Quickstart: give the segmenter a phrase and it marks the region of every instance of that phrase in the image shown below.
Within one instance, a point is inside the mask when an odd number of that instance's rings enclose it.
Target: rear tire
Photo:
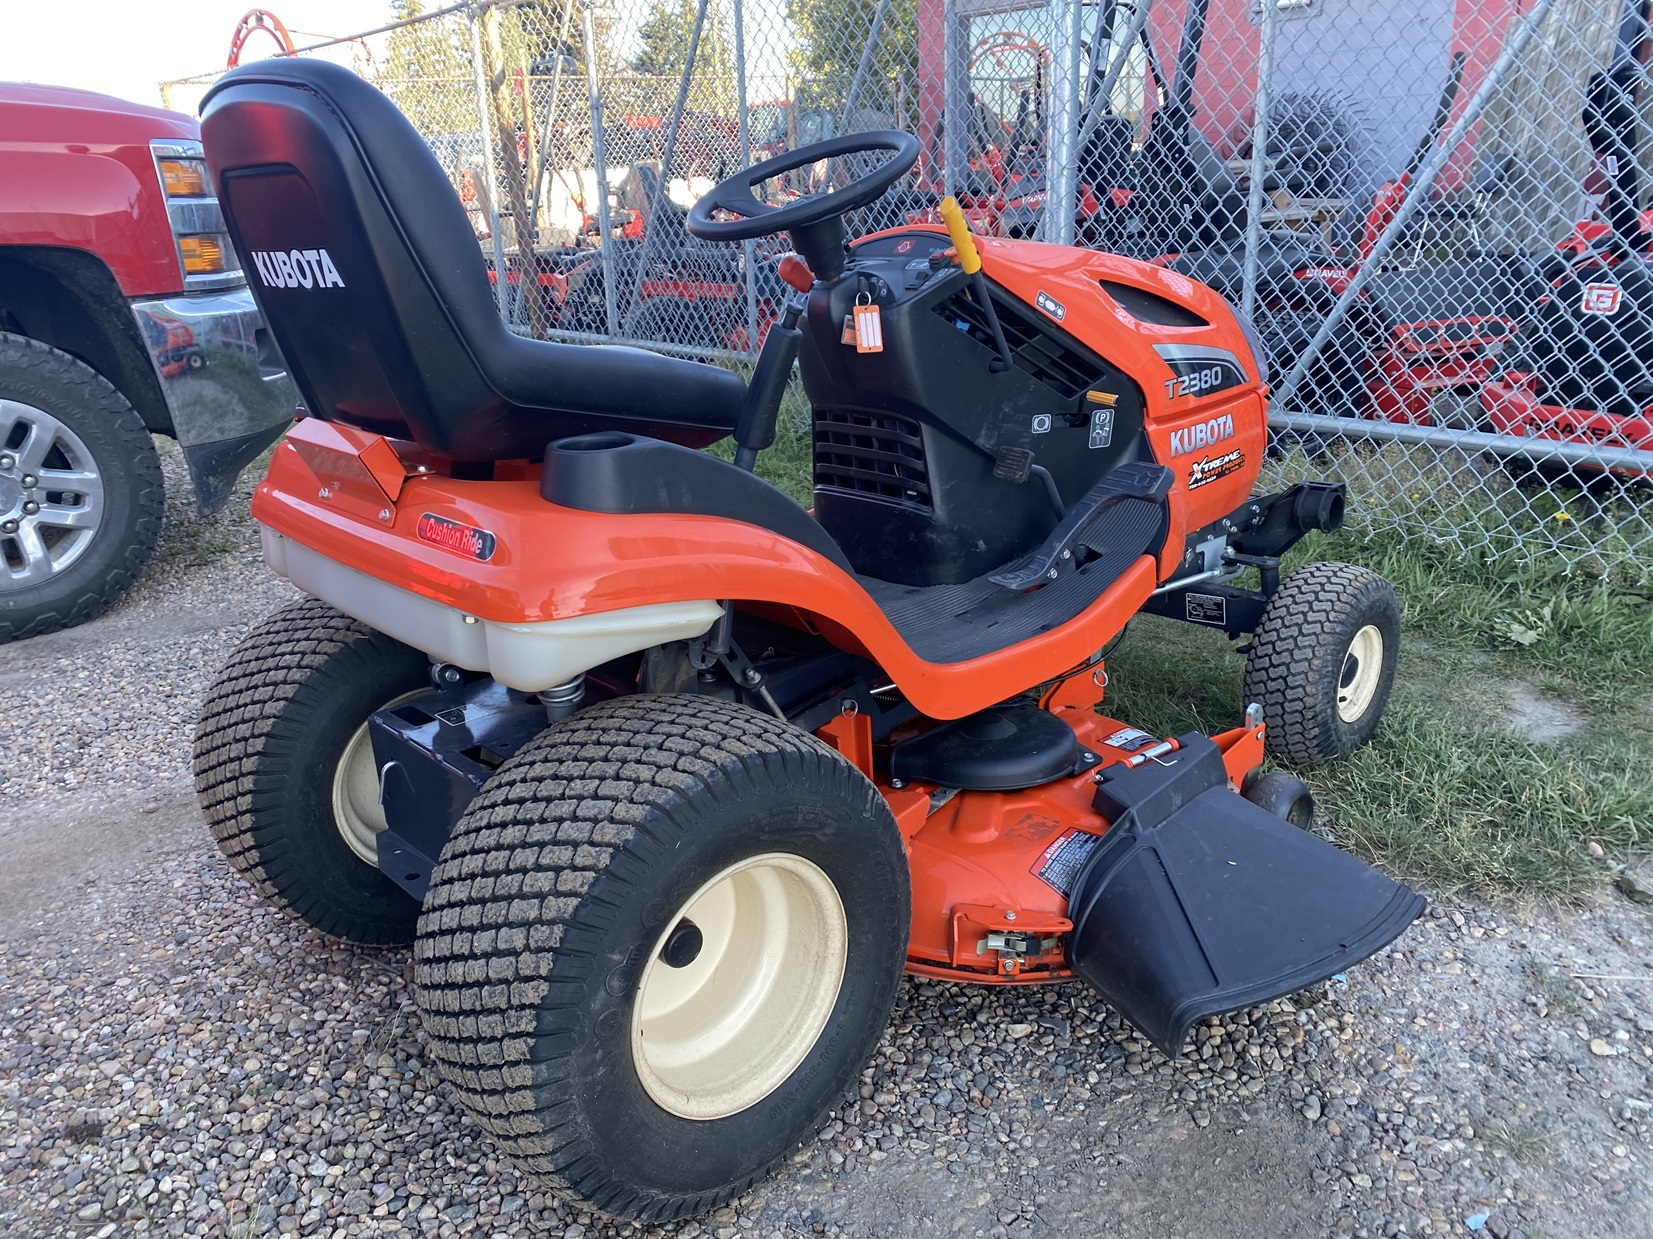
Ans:
[[[201,809],[224,855],[273,905],[325,934],[364,945],[411,943],[420,905],[366,858],[373,850],[376,781],[364,730],[370,714],[430,686],[428,657],[311,598],[287,606],[259,626],[238,646],[206,697],[194,739],[194,774]]]
[[[416,949],[416,987],[434,1063],[478,1122],[526,1169],[575,1202],[614,1215],[655,1222],[703,1213],[745,1191],[806,1137],[855,1080],[886,1026],[903,967],[911,913],[902,840],[884,800],[859,770],[810,735],[732,703],[694,696],[634,696],[594,705],[540,735],[497,771],[457,825],[432,878]]]
[[[1244,681],[1245,700],[1262,705],[1268,752],[1287,763],[1303,766],[1347,757],[1368,742],[1378,726],[1392,686],[1400,638],[1400,608],[1392,587],[1378,574],[1357,565],[1325,562],[1308,564],[1288,575],[1267,605],[1255,631],[1247,659]]]
[[[0,644],[81,624],[103,613],[130,588],[154,554],[162,526],[165,496],[159,459],[144,423],[121,393],[93,369],[67,353],[23,336],[0,333]]]

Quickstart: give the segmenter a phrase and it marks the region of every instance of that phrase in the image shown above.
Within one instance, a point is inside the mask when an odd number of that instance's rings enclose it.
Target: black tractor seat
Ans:
[[[228,73],[205,96],[202,127],[206,153],[233,242],[247,269],[256,299],[313,416],[416,442],[462,462],[539,457],[549,439],[618,429],[699,448],[732,432],[746,385],[730,371],[633,348],[560,344],[518,337],[503,324],[476,237],[453,187],[424,140],[384,94],[341,66],[295,58],[257,62]]]

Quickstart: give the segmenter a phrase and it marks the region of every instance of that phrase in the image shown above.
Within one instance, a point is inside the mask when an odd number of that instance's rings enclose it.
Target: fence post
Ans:
[[[1078,146],[1082,149],[1111,107],[1112,93],[1142,35],[1151,11],[1153,0],[1142,0],[1133,7],[1130,21],[1123,39],[1117,40],[1118,51],[1113,57],[1100,86],[1092,96],[1092,103],[1080,132]]]
[[[478,135],[481,141],[485,176],[488,186],[485,204],[493,250],[496,300],[501,317],[508,321],[508,285],[497,205],[499,189],[488,108],[489,93],[486,87],[479,16],[486,6],[475,6],[467,12],[472,53],[479,128]]]
[[[952,194],[959,189],[963,171],[969,120],[968,85],[969,65],[956,0],[943,0],[943,34],[942,165],[943,193]]]
[[[551,85],[544,121],[540,127],[543,138],[540,155],[535,165],[535,176],[532,199],[532,215],[538,227],[542,185],[546,178],[548,165],[557,145],[555,123],[562,71],[573,4],[575,0],[564,0]]]
[[[871,21],[866,45],[862,52],[847,92],[843,109],[837,128],[840,135],[846,131],[879,43],[883,26],[892,0],[880,0]]]
[[[678,134],[689,93],[710,0],[699,0],[673,109],[669,117],[662,149],[661,174],[650,195],[650,219],[642,239],[641,251],[634,271],[628,313],[634,308],[657,243],[657,229],[663,200],[669,197],[668,191]]]
[[[1074,244],[1078,186],[1077,180],[1079,113],[1079,82],[1081,59],[1081,0],[1053,0],[1055,7],[1051,55],[1050,103],[1047,120],[1047,153],[1046,192],[1043,233],[1046,240],[1066,247]]]
[[[1242,312],[1248,320],[1255,316],[1263,212],[1265,208],[1265,181],[1268,165],[1266,156],[1269,134],[1269,112],[1274,46],[1278,22],[1279,0],[1261,0],[1261,25],[1254,113],[1247,222],[1244,243],[1244,262],[1242,292]]]
[[[596,58],[596,43],[592,14],[593,0],[580,0],[582,11],[582,32],[596,180],[597,212],[601,246],[599,260],[602,267],[607,334],[612,338],[618,335],[611,225],[608,202],[607,165],[603,126],[603,107]]]
[[[734,50],[740,155],[742,167],[750,167],[752,160],[749,108],[747,95],[743,0],[733,0]],[[742,242],[743,260],[742,265],[747,324],[746,351],[751,354],[758,349],[758,332],[755,242],[748,239]]]
[[[1457,147],[1479,119],[1482,111],[1551,9],[1554,0],[1538,0],[1503,48],[1467,107],[1424,164],[1403,203],[1380,235],[1316,334],[1274,394],[1274,402],[1286,406],[1313,361],[1349,313],[1352,306],[1427,197],[1432,184]]]

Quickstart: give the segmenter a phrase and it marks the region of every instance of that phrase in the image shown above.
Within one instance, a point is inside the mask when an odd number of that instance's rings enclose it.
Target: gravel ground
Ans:
[[[188,737],[201,688],[247,624],[289,596],[260,566],[244,518],[195,522],[175,512],[161,563],[116,612],[82,629],[9,647],[0,668],[0,837],[15,855],[0,876],[0,1225],[8,1239],[132,1235],[715,1236],[772,1235],[1335,1235],[1650,1236],[1653,1228],[1653,962],[1647,911],[1615,897],[1583,912],[1438,905],[1390,950],[1309,995],[1201,1026],[1185,1059],[1165,1060],[1082,987],[987,991],[909,980],[888,1033],[858,1090],[776,1178],[711,1217],[667,1228],[614,1227],[536,1192],[456,1110],[424,1061],[406,952],[339,948],[268,910],[219,858],[193,810],[187,780]]]

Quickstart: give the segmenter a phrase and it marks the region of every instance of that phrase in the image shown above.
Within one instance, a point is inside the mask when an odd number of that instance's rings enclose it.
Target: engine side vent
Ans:
[[[1172,327],[1189,328],[1210,326],[1209,322],[1197,313],[1174,301],[1153,292],[1115,281],[1101,280],[1100,285],[1107,295],[1136,320],[1143,323]]]
[[[814,486],[877,497],[921,511],[934,510],[920,427],[907,417],[839,409],[817,409],[814,418]]]
[[[1074,398],[1103,379],[1105,372],[1099,363],[1054,337],[1041,322],[1001,296],[994,295],[992,301],[1015,363],[1018,368],[1067,399]],[[935,312],[990,350],[996,347],[983,308],[967,288],[935,305]]]

